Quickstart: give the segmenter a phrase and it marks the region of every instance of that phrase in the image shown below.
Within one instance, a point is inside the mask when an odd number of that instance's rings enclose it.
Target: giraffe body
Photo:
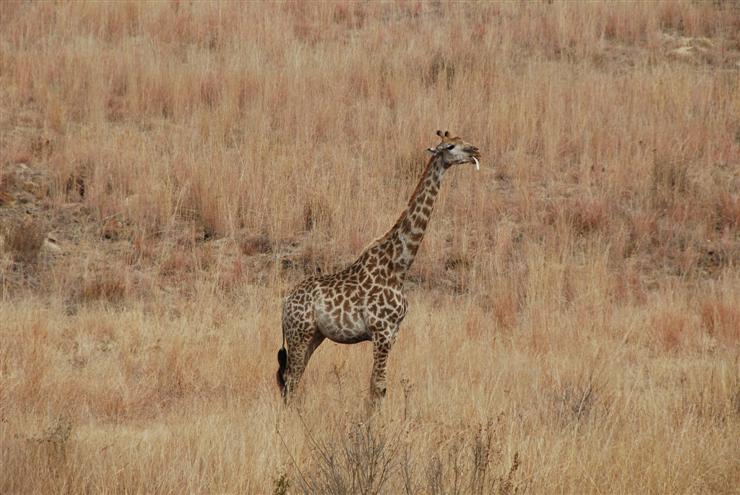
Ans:
[[[452,165],[463,163],[477,163],[478,149],[459,139],[437,131],[442,141],[437,147],[428,149],[432,154],[425,171],[405,210],[388,233],[371,244],[353,264],[335,273],[304,279],[285,299],[283,305],[283,347],[278,354],[279,367],[277,381],[286,400],[294,390],[314,350],[327,338],[337,343],[348,344],[371,340],[373,344],[373,368],[371,380],[371,395],[374,400],[382,398],[386,392],[385,375],[387,358],[407,309],[407,301],[403,293],[404,278],[414,259],[426,229],[444,172]]]
[[[371,279],[378,280],[378,273],[368,272],[365,266],[356,263],[334,274],[308,278],[293,290],[285,300],[283,310],[283,319],[289,328],[296,323],[296,319],[312,323],[306,326],[314,333],[338,343],[346,344],[372,340],[371,330],[380,324],[384,325],[399,324],[405,314],[407,304],[401,289],[390,284],[368,286],[366,282]]]

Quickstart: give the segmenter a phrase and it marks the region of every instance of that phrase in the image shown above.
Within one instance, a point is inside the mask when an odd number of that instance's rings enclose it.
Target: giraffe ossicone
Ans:
[[[404,279],[415,257],[426,230],[444,173],[452,166],[469,163],[479,167],[480,154],[478,148],[449,133],[437,130],[441,141],[437,146],[427,149],[431,156],[419,182],[400,217],[386,234],[370,244],[352,264],[335,273],[310,277],[298,284],[284,299],[282,318],[283,344],[278,353],[277,383],[286,401],[293,394],[311,356],[317,347],[327,338],[338,343],[349,344],[367,341],[373,342],[373,365],[371,379],[371,396],[375,404],[386,394],[386,364],[400,325],[406,315],[407,301],[403,293]]]

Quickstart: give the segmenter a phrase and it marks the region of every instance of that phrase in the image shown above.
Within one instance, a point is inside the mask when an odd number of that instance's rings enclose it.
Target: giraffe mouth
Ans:
[[[480,170],[480,164],[479,160],[478,160],[480,156],[478,147],[473,146],[469,146],[464,149],[469,155],[469,159],[465,160],[468,163],[472,163],[476,166],[476,170]]]
[[[471,156],[471,157],[458,160],[453,163],[457,165],[464,164],[474,164],[476,169],[476,170],[480,170],[480,163],[477,157],[475,156]]]

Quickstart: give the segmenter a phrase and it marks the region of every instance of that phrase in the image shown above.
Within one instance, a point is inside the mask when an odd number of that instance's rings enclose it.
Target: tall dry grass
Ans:
[[[264,492],[511,493],[519,492],[730,493],[740,484],[740,271],[740,86],[740,14],[733,2],[547,3],[174,3],[1,3],[0,8],[0,180],[3,276],[0,283],[0,492]],[[483,170],[451,170],[408,284],[411,306],[389,366],[389,396],[379,416],[367,419],[364,407],[371,361],[367,346],[323,345],[304,376],[304,397],[295,409],[282,408],[274,381],[281,294],[306,273],[347,263],[373,238],[390,227],[413,189],[436,128],[448,128],[484,150]],[[34,254],[33,285],[3,283],[24,270],[5,237],[17,211],[49,227],[63,248],[58,254]],[[43,176],[37,203],[20,207],[5,197],[28,182],[6,179],[20,163]]]

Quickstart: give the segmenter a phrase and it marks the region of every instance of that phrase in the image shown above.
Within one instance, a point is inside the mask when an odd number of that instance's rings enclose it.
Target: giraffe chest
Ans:
[[[407,302],[405,297],[399,288],[393,286],[377,285],[370,288],[367,292],[365,299],[365,307],[364,309],[365,319],[369,326],[373,328],[384,328],[392,326],[398,326],[405,316],[407,308]]]

